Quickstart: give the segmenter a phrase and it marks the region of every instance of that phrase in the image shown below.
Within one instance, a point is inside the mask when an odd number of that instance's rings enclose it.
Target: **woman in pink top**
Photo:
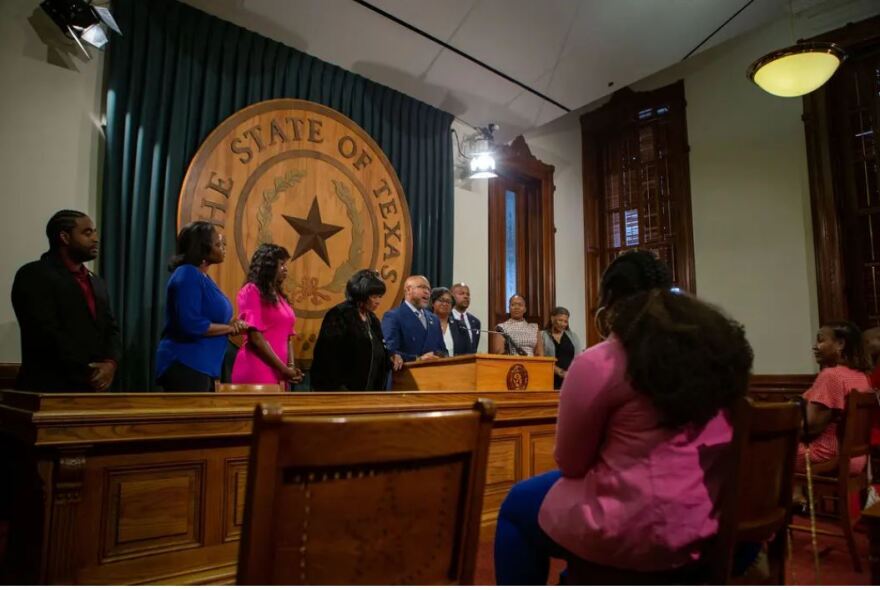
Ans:
[[[821,369],[813,385],[802,397],[809,402],[806,407],[807,419],[805,437],[809,445],[800,444],[795,470],[804,473],[806,465],[806,447],[809,446],[811,464],[833,460],[838,454],[837,426],[845,405],[846,396],[853,390],[870,391],[872,387],[867,372],[867,358],[864,352],[861,333],[858,327],[850,322],[839,322],[821,326],[813,348],[814,356]],[[852,471],[859,472],[865,467],[866,457],[852,458],[850,467]]]
[[[232,383],[262,384],[277,383],[283,381],[298,382],[302,380],[302,374],[295,366],[291,337],[294,333],[296,317],[283,290],[283,285],[288,273],[286,264],[290,257],[286,248],[273,244],[261,244],[252,257],[246,283],[238,293],[239,317],[250,325],[234,363],[231,378]]]
[[[672,288],[668,269],[650,253],[638,251],[619,256],[604,273],[600,287],[600,332],[611,332],[607,340],[574,358],[560,393],[555,456],[559,469],[521,482],[514,486],[499,511],[495,550],[496,583],[541,585],[547,582],[549,557],[577,558],[623,570],[664,571],[687,565],[697,560],[704,543],[718,531],[714,505],[723,481],[722,455],[733,437],[727,409],[746,392],[753,355],[741,327],[713,308]]]

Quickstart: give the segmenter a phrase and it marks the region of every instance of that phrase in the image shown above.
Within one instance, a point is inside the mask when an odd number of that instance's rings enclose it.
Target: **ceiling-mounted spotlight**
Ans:
[[[92,59],[83,42],[87,43],[98,49],[102,49],[109,40],[109,34],[111,30],[121,35],[122,33],[108,8],[93,6],[89,0],[45,0],[39,5],[62,31],[75,41],[87,59]]]
[[[459,155],[468,162],[469,173],[468,178],[472,179],[491,178],[497,177],[495,171],[496,163],[494,157],[494,133],[500,127],[496,124],[492,123],[484,127],[477,127],[474,133],[467,136],[460,143],[456,130],[451,130],[455,136]]]
[[[772,52],[755,61],[748,69],[747,75],[753,82],[768,93],[782,97],[795,97],[807,94],[817,89],[827,82],[846,58],[845,52],[838,46],[832,43],[811,42],[798,44],[790,47]]]

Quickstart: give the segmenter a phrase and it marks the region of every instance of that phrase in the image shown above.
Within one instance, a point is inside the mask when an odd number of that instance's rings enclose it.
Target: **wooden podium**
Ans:
[[[553,367],[555,363],[555,357],[533,357],[487,354],[469,354],[433,360],[408,362],[403,369],[393,375],[392,389],[396,391],[473,391],[480,392],[517,391],[528,392],[553,390]]]

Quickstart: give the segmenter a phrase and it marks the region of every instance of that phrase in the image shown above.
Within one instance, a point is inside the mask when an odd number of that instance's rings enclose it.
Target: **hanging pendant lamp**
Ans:
[[[782,97],[795,97],[807,94],[817,89],[827,82],[846,58],[845,52],[838,46],[832,43],[816,42],[807,42],[772,52],[755,61],[748,69],[747,75],[753,82],[768,93]]]

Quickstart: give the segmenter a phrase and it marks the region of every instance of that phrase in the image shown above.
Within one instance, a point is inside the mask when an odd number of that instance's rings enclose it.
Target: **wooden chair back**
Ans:
[[[222,392],[230,393],[241,392],[283,392],[287,390],[285,382],[265,384],[251,384],[229,383],[222,383],[219,381],[215,381],[215,392]]]
[[[839,427],[838,478],[842,481],[855,477],[863,476],[866,480],[865,471],[854,474],[850,474],[850,459],[865,456],[867,461],[870,457],[871,431],[874,413],[878,406],[878,400],[874,391],[862,392],[853,390],[846,396],[844,410]]]
[[[719,532],[714,543],[705,556],[710,585],[724,585],[730,581],[734,552],[738,543],[745,542],[761,543],[773,537],[768,550],[772,581],[784,585],[784,566],[787,529],[791,516],[793,473],[802,423],[802,413],[798,402],[756,402],[747,397],[738,401],[733,410],[734,437],[730,450],[729,482],[724,485],[720,505]]]
[[[285,417],[279,405],[258,405],[255,414],[239,560],[237,582],[244,585],[295,584],[371,585],[376,584],[473,584],[490,433],[496,407],[490,400],[477,400],[472,410],[326,417]]]

